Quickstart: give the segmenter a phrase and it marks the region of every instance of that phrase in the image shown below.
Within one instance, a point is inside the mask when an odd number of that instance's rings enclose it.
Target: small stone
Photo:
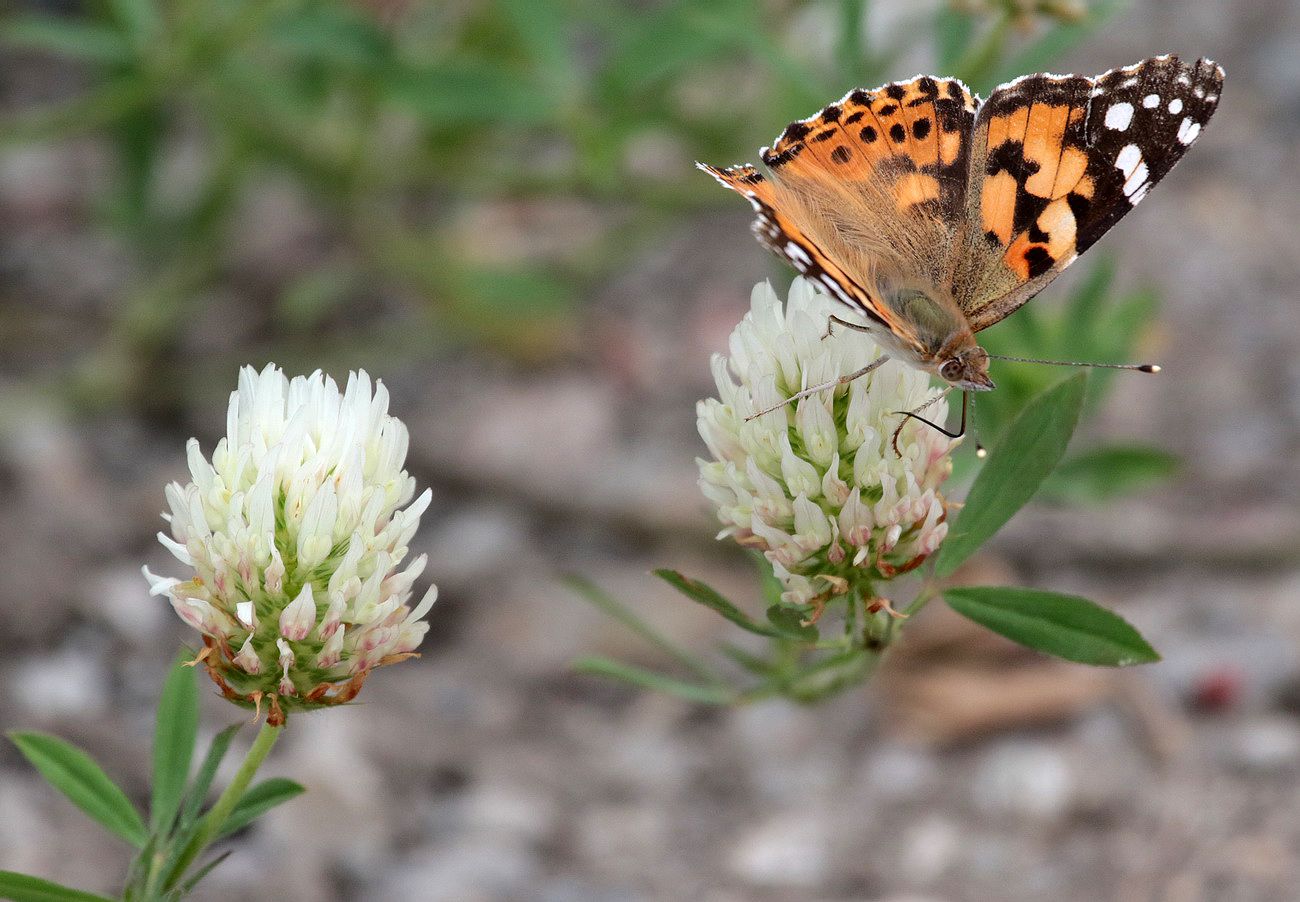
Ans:
[[[85,714],[100,710],[108,703],[106,690],[107,678],[98,655],[80,648],[61,650],[51,655],[27,658],[18,665],[8,689],[28,710],[46,717]]]
[[[753,885],[796,889],[817,887],[827,879],[830,869],[828,850],[829,832],[824,822],[809,812],[789,812],[769,819],[742,835],[728,857],[729,868],[738,877]]]
[[[924,884],[941,878],[953,864],[961,847],[961,832],[957,824],[947,818],[929,817],[908,828],[903,837],[901,854],[898,863],[899,872],[907,875],[909,881]]]
[[[1015,740],[1000,744],[987,753],[975,776],[972,789],[973,800],[978,807],[991,814],[1031,817],[1047,821],[1058,819],[1068,811],[1074,796],[1075,782],[1069,766],[1061,754],[1043,744]]]
[[[1300,727],[1291,721],[1278,717],[1259,718],[1247,724],[1238,731],[1230,751],[1231,762],[1244,770],[1259,772],[1274,772],[1288,770],[1300,763]]]

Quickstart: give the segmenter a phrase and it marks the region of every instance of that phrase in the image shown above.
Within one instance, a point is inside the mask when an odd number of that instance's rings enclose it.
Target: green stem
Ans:
[[[181,878],[189,866],[216,838],[229,816],[245,793],[258,769],[269,753],[283,730],[283,726],[272,726],[269,722],[264,722],[248,753],[231,782],[222,793],[217,801],[200,822],[197,831],[182,853],[175,866],[167,877],[164,889],[171,889]]]
[[[926,582],[914,600],[904,609],[903,613],[909,617],[913,616],[925,607],[926,604],[938,595],[940,590],[938,585],[932,582]]]

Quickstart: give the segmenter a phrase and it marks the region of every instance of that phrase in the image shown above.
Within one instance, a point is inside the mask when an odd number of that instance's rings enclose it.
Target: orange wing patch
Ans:
[[[930,212],[942,215],[959,215],[964,205],[969,139],[974,119],[975,99],[960,81],[923,76],[871,90],[857,89],[813,117],[790,124],[771,148],[762,150],[763,159],[779,180],[793,184],[805,179],[822,184],[874,184],[873,191],[883,191],[892,198],[898,213]]]

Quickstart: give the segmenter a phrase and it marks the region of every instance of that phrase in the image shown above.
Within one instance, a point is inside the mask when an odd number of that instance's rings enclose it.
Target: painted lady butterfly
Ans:
[[[1223,69],[1208,59],[1187,65],[1174,56],[1160,56],[1097,76],[1031,74],[997,88],[983,103],[957,79],[922,76],[870,90],[855,90],[811,118],[792,123],[761,156],[770,176],[747,164],[723,168],[696,164],[750,201],[758,215],[753,227],[759,241],[864,317],[888,354],[968,391],[992,389],[987,355],[974,334],[1002,320],[1032,298],[1141,200],[1186,152],[1216,109],[1224,78]]]

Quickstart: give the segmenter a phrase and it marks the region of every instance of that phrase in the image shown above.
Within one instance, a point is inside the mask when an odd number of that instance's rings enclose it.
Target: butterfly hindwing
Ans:
[[[724,186],[741,194],[750,202],[756,216],[752,229],[759,242],[789,263],[805,277],[820,284],[823,288],[873,323],[886,329],[901,328],[901,324],[891,324],[889,313],[877,300],[809,239],[798,226],[779,210],[774,185],[752,166],[745,164],[723,168],[697,163],[700,169],[710,174]]]
[[[1180,159],[1215,110],[1224,77],[1221,68],[1207,60],[1188,65],[1171,56],[1153,58],[1097,77],[1030,75],[998,88],[980,108],[972,143],[965,234],[952,274],[951,291],[975,332],[998,322],[1035,295],[1132,208]]]

